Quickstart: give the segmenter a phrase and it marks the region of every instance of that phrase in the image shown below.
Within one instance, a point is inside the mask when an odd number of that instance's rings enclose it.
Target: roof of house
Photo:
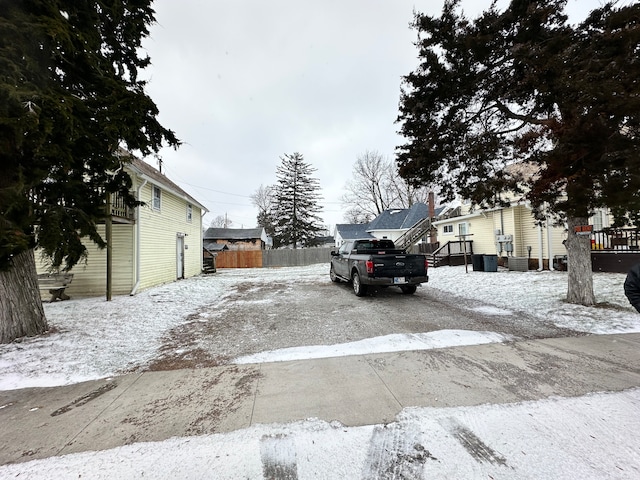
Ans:
[[[262,226],[257,228],[245,229],[221,228],[209,228],[204,232],[204,240],[245,240],[260,239],[266,242],[266,235]]]
[[[368,231],[367,232],[369,224],[336,224],[336,229],[337,233],[342,239],[349,240],[361,238],[374,238]]]
[[[368,225],[367,231],[382,230],[397,230],[408,229],[412,227],[421,220],[429,217],[428,206],[423,203],[417,203],[408,209],[390,209],[386,210],[379,215],[372,221]]]
[[[127,156],[130,161],[128,165],[130,169],[143,178],[147,180],[151,183],[163,187],[177,196],[198,207],[203,211],[208,212],[208,209],[162,173],[144,161],[125,151],[121,151],[121,155]]]

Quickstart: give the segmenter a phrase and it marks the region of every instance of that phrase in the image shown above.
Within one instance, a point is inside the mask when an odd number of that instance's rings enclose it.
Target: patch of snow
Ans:
[[[296,347],[287,348],[239,357],[232,362],[238,364],[274,362],[368,354],[417,350],[424,350],[456,346],[473,345],[508,341],[513,339],[513,337],[492,332],[483,332],[460,330],[442,330],[427,333],[405,334],[395,334],[372,338],[343,344]]]
[[[513,315],[512,311],[490,306],[483,306],[479,307],[475,307],[470,310],[489,315],[496,315],[500,316],[501,315],[508,316]]]

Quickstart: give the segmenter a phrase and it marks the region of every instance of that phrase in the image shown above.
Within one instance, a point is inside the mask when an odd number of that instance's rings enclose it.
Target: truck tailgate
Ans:
[[[413,254],[411,255],[394,255],[374,256],[373,260],[374,264],[374,270],[373,277],[388,277],[411,276],[425,276],[427,272],[425,268],[425,256]]]

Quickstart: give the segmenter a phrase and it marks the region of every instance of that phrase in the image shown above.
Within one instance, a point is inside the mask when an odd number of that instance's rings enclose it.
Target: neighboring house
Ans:
[[[555,226],[551,218],[540,226],[533,216],[531,208],[525,203],[513,202],[507,207],[499,207],[491,209],[472,211],[470,204],[457,202],[455,206],[446,210],[445,215],[452,215],[447,218],[438,217],[433,223],[437,230],[437,237],[441,248],[449,242],[472,241],[473,254],[494,254],[499,256],[532,258],[548,266],[548,260],[564,257],[566,252],[563,242],[566,238],[566,229],[562,226]]]
[[[156,169],[139,159],[131,156],[132,162],[125,167],[132,179],[132,189],[137,199],[145,204],[132,210],[120,203],[117,197],[112,199],[112,295],[130,294],[157,285],[200,274],[202,270],[202,216],[209,210]],[[87,241],[88,256],[86,263],[80,263],[71,270],[74,275],[72,282],[65,291],[72,296],[95,296],[104,295],[106,291],[106,249],[100,250],[92,242]],[[105,238],[105,225],[99,225],[99,233]],[[39,274],[47,270],[42,262],[38,267]]]
[[[423,203],[417,203],[408,209],[396,208],[386,210],[368,224],[337,224],[335,231],[335,246],[338,247],[347,240],[367,238],[387,238],[396,242],[416,226],[429,219],[429,207]],[[416,242],[424,235],[418,235]],[[427,229],[428,225],[419,227]],[[407,243],[407,247],[414,243]],[[423,231],[417,233],[426,233]]]
[[[244,229],[222,228],[208,228],[204,234],[204,242],[208,245],[216,244],[221,245],[226,245],[229,250],[262,250],[266,249],[269,240],[263,227]]]
[[[369,238],[375,238],[367,230],[369,223],[365,224],[336,224],[334,232],[335,247],[340,247],[345,241],[349,240]]]
[[[566,225],[558,225],[549,217],[540,222],[535,219],[530,204],[519,195],[503,191],[501,198],[509,202],[508,206],[473,210],[470,203],[465,201],[455,201],[446,206],[433,223],[437,230],[437,236],[441,249],[449,242],[459,242],[464,239],[471,241],[474,254],[494,254],[500,257],[523,257],[531,260],[531,268],[563,268],[567,253],[564,243],[568,234]],[[633,248],[634,240],[625,236],[615,239],[609,235],[592,235],[592,250],[620,249],[616,241]],[[611,216],[607,209],[600,209],[588,220],[594,232],[599,232],[611,225]],[[506,168],[523,176],[534,175],[537,167],[526,164],[514,164]]]
[[[422,220],[429,218],[429,209],[427,205],[423,203],[417,203],[407,209],[387,209],[367,225],[367,231],[373,236],[380,239],[387,238],[395,242],[405,233]]]
[[[334,246],[335,242],[335,240],[333,236],[327,235],[323,235],[325,236],[318,236],[314,239],[314,243],[313,241],[315,247],[330,247]]]

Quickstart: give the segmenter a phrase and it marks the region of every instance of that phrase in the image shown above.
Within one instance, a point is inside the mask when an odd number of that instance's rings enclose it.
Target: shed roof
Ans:
[[[221,228],[209,228],[204,232],[204,240],[215,240],[219,239],[232,240],[245,240],[260,239],[266,242],[266,235],[262,226],[257,228],[245,229]]]
[[[229,250],[228,246],[225,244],[219,244],[215,242],[211,241],[204,241],[203,244],[203,248],[211,253],[217,252],[225,250]]]

